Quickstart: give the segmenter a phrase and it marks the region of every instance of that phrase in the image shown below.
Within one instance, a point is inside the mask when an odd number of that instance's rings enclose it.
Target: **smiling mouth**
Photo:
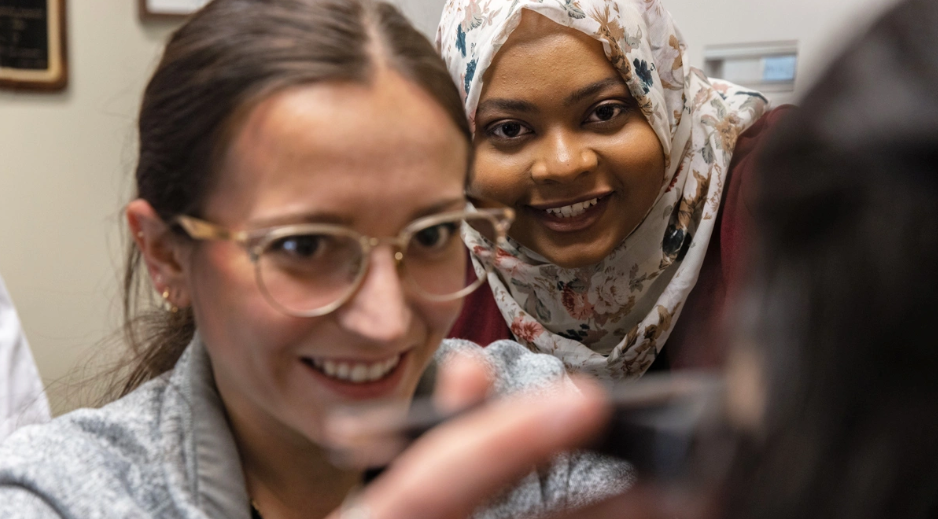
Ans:
[[[366,384],[381,380],[389,376],[399,364],[403,354],[399,353],[391,358],[375,362],[361,362],[342,360],[323,359],[303,357],[302,362],[329,378],[347,383],[358,384]]]
[[[580,232],[590,227],[598,221],[604,213],[614,192],[603,193],[588,199],[576,201],[565,205],[549,204],[532,205],[527,208],[536,219],[549,230],[560,233]]]
[[[582,215],[591,207],[599,203],[600,196],[586,201],[560,207],[546,209],[545,211],[552,216],[560,218],[571,218]]]

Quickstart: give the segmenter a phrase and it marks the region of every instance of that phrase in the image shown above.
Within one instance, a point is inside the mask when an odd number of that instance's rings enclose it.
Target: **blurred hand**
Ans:
[[[560,452],[581,447],[598,434],[608,418],[609,411],[604,391],[592,381],[576,381],[580,391],[558,386],[552,398],[517,396],[493,401],[433,429],[422,437],[396,459],[386,472],[363,491],[352,510],[333,513],[329,519],[368,517],[372,519],[448,519],[468,517],[480,504]],[[491,385],[489,374],[480,361],[469,358],[449,363],[440,374],[435,401],[443,410],[456,410],[480,401],[488,392]]]

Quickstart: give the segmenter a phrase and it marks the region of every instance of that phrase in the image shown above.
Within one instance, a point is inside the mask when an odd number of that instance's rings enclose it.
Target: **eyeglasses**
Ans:
[[[462,298],[482,284],[493,267],[494,254],[485,254],[480,262],[485,270],[485,275],[474,276],[466,267],[469,255],[460,234],[467,226],[481,234],[493,248],[503,240],[514,217],[512,209],[482,209],[480,210],[452,212],[420,218],[406,226],[397,237],[377,238],[366,236],[344,226],[331,224],[300,224],[245,231],[235,231],[189,216],[178,216],[174,221],[191,239],[232,241],[244,247],[254,265],[256,278],[260,290],[273,306],[290,315],[301,317],[313,317],[328,314],[342,305],[356,292],[366,275],[371,249],[386,243],[396,249],[394,257],[404,280],[420,296],[430,301],[443,302]]]

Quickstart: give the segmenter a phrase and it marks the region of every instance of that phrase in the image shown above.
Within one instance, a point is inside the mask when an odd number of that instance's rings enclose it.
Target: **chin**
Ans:
[[[578,251],[569,253],[571,254],[561,254],[553,257],[540,253],[553,264],[565,269],[574,269],[586,267],[599,263],[606,255],[602,255],[584,254]]]
[[[534,251],[541,255],[551,263],[565,269],[573,269],[587,267],[599,263],[615,250],[618,243],[610,243],[603,239],[603,243],[571,244],[558,245],[554,243],[548,247],[529,247]]]
[[[512,238],[525,247],[544,257],[552,264],[567,269],[583,268],[599,263],[615,250],[629,234],[626,229],[616,225],[595,225],[588,229],[575,232],[554,232],[539,227],[535,224],[522,226]]]

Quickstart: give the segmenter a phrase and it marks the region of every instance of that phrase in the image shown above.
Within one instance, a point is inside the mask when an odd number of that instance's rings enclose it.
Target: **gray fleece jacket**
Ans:
[[[23,427],[0,445],[0,518],[55,518],[86,519],[109,518],[217,518],[250,519],[249,502],[238,453],[211,372],[210,360],[197,336],[171,372],[147,383],[129,395],[102,408],[77,410],[43,425]],[[550,468],[528,475],[518,486],[477,513],[477,517],[488,519],[538,516],[547,511],[582,505],[623,490],[631,484],[632,474],[629,465],[588,454],[569,454],[558,457]],[[565,376],[561,361],[551,356],[535,354],[514,342],[500,341],[484,349],[464,341],[445,341],[436,358],[440,363],[457,350],[473,352],[486,360],[496,373],[496,388],[499,392],[536,391]]]

